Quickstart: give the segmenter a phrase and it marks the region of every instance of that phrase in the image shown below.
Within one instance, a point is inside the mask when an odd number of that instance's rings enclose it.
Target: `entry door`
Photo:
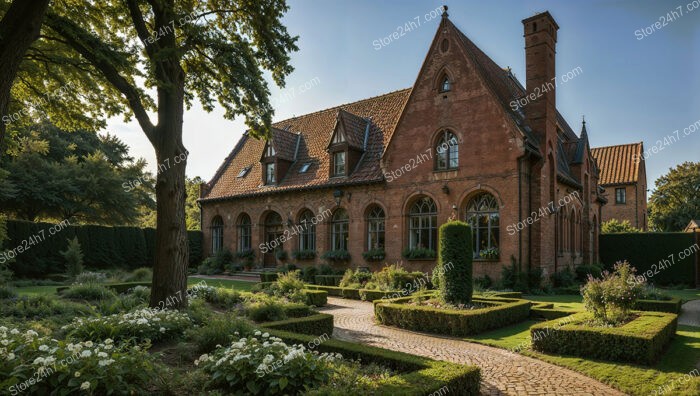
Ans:
[[[266,241],[268,244],[268,246],[272,246],[275,244],[279,244],[281,240],[282,233],[277,231],[271,231],[266,233]],[[263,263],[265,267],[276,267],[276,263],[275,250],[271,250],[264,254]],[[280,245],[278,248],[279,249],[283,248]]]

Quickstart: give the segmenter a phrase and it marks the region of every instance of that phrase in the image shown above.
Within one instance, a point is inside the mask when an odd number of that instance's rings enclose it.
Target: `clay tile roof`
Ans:
[[[208,191],[202,196],[203,200],[239,197],[281,191],[312,188],[330,187],[340,185],[371,183],[383,180],[379,160],[394,131],[397,122],[411,92],[409,88],[277,122],[273,124],[273,146],[278,154],[286,150],[285,156],[293,155],[296,146],[289,143],[300,134],[299,148],[296,152],[296,161],[292,164],[284,178],[275,186],[262,186],[262,171],[260,161],[266,142],[250,137],[246,132],[212,179],[207,185]],[[326,149],[340,113],[348,125],[348,135],[357,135],[357,142],[362,148],[366,126],[369,119],[370,125],[367,144],[363,156],[357,166],[348,177],[329,179],[330,161]],[[252,166],[251,170],[243,177],[237,178],[240,170],[248,166]],[[310,163],[309,169],[304,173],[299,173],[299,169],[306,163]]]
[[[368,120],[342,109],[338,109],[337,126],[342,126],[345,132],[346,140],[349,146],[360,150],[364,150],[364,141]],[[330,144],[330,139],[333,135],[329,133],[329,146]]]
[[[272,130],[272,137],[271,142],[277,157],[289,161],[294,161],[296,156],[297,146],[301,135],[286,130],[273,127]]]
[[[603,186],[618,184],[626,184],[637,183],[639,176],[639,161],[635,159],[642,158],[642,142],[638,143],[592,148],[591,153],[596,160],[600,171],[600,179],[599,184]]]

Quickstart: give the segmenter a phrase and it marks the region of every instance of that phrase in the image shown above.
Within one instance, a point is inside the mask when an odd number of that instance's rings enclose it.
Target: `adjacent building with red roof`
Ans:
[[[604,196],[608,199],[608,203],[602,210],[602,222],[614,219],[621,221],[629,221],[631,225],[642,230],[647,231],[647,186],[643,142],[595,148],[591,149],[591,153],[596,160],[600,171],[600,184],[605,190]]]
[[[452,23],[445,12],[413,87],[276,122],[268,142],[244,135],[210,181],[201,187],[202,227],[210,254],[224,248],[242,254],[252,251],[258,266],[273,267],[289,261],[301,266],[329,262],[338,267],[369,267],[376,270],[385,264],[401,261],[409,269],[429,271],[435,266],[438,227],[452,217],[469,222],[473,228],[472,240],[475,276],[489,275],[493,279],[500,278],[502,267],[514,263],[523,270],[541,268],[546,275],[566,267],[598,260],[597,244],[602,208],[606,201],[599,183],[600,172],[590,149],[585,124],[577,135],[556,108],[555,93],[555,51],[558,25],[547,11],[523,20],[526,64],[526,90],[509,70],[497,65]]]

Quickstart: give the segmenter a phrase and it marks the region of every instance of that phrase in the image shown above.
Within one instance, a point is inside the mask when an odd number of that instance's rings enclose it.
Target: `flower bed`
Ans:
[[[174,337],[192,325],[192,321],[187,314],[172,310],[160,310],[145,308],[130,312],[94,318],[77,318],[71,323],[61,328],[69,333],[69,337],[76,339],[87,339],[102,340],[107,339],[124,340],[133,339],[139,341],[149,340],[153,342]]]
[[[411,305],[407,304],[413,297],[374,302],[375,316],[380,323],[405,329],[445,335],[466,336],[480,333],[488,330],[502,327],[525,320],[530,314],[530,302],[526,300],[501,298],[473,298],[474,303],[490,306],[486,308],[467,310],[439,309],[425,306]],[[417,298],[424,299],[431,298],[430,294],[417,295]]]
[[[376,395],[393,395],[420,396],[432,394],[465,395],[479,395],[480,371],[479,367],[434,360],[427,358],[390,350],[330,339],[319,344],[316,348],[319,352],[340,353],[346,359],[360,360],[364,364],[377,364],[394,370],[398,372],[388,380],[387,384],[376,390]],[[270,330],[270,334],[280,338],[288,343],[300,343],[306,345],[315,344],[316,337],[275,330]]]
[[[675,334],[677,323],[677,315],[667,313],[638,311],[636,319],[617,327],[596,327],[585,324],[594,318],[590,313],[579,313],[571,317],[567,324],[563,326],[557,326],[554,320],[534,325],[530,329],[533,342],[533,349],[542,352],[608,360],[637,363],[650,365],[657,361],[666,346]]]

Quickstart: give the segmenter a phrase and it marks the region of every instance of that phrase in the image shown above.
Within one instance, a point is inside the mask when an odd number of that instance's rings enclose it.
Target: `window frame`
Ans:
[[[333,166],[332,177],[341,177],[347,175],[347,152],[343,150],[341,151],[335,151],[333,154]],[[338,171],[338,156],[342,156],[343,161],[342,162],[342,172]]]
[[[265,185],[272,185],[276,184],[277,180],[276,170],[277,166],[276,167],[276,162],[273,161],[265,163]],[[272,172],[269,171],[272,170]]]
[[[626,205],[626,188],[624,187],[616,187],[615,190],[615,204],[618,205]]]
[[[300,228],[298,242],[298,249],[301,251],[316,251],[316,230],[315,217],[311,211],[307,209],[300,214],[298,224]]]
[[[450,129],[445,129],[439,133],[435,146],[436,153],[435,168],[436,171],[450,171],[459,169],[459,142],[455,134]],[[445,163],[441,166],[441,161]]]
[[[385,234],[386,227],[386,215],[384,209],[378,205],[373,205],[367,213],[366,221],[367,227],[367,235],[366,246],[367,250],[380,249],[385,249],[386,233]]]
[[[415,249],[422,248],[437,251],[437,206],[434,200],[429,197],[425,196],[418,199],[410,206],[408,217],[408,245],[409,249]],[[424,232],[427,232],[427,244],[424,243]]]
[[[483,226],[480,226],[480,220],[481,216],[485,216],[487,220],[485,229],[486,231],[486,250],[494,248],[499,250],[500,257],[500,209],[497,198],[489,192],[483,191],[471,197],[467,203],[465,211],[465,221],[472,226],[472,241],[473,255],[475,259],[480,259],[481,245],[483,240],[482,236]],[[492,224],[494,219],[498,220],[496,225]],[[491,244],[495,238],[495,245]],[[487,202],[486,208],[483,207]]]
[[[211,251],[212,255],[216,255],[223,250],[224,232],[224,224],[223,219],[219,214],[212,219],[210,228],[212,237],[211,244]]]
[[[236,225],[238,234],[238,251],[241,252],[252,250],[252,222],[250,216],[246,213],[240,214]]]
[[[331,219],[330,225],[331,229],[330,236],[331,237],[330,246],[332,251],[343,250],[348,251],[349,233],[349,216],[347,212],[344,208],[338,208],[334,213]]]

